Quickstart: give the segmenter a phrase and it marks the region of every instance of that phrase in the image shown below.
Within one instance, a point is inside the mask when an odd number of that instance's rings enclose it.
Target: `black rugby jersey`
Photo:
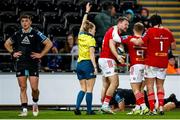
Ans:
[[[25,33],[23,29],[19,30],[20,31],[15,32],[15,34],[10,38],[13,44],[12,47],[13,45],[13,51],[18,52],[16,51],[20,51],[22,52],[22,56],[19,57],[17,61],[20,62],[31,64],[32,63],[40,61],[36,59],[35,60],[30,57],[31,53],[34,52],[40,53],[42,49],[42,45],[43,41],[47,39],[47,37],[39,31],[35,30],[32,28],[30,28],[29,32],[27,32]]]

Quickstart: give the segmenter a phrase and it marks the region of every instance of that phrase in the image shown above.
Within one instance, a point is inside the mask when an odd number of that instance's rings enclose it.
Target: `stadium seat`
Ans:
[[[33,2],[33,0],[15,0],[15,3],[18,8],[18,12],[25,11],[37,11],[36,3]]]
[[[12,22],[16,23],[18,20],[18,14],[17,16],[15,11],[3,11],[0,16],[0,20],[3,24],[6,23],[14,23]]]
[[[44,24],[43,22],[44,29],[47,29],[47,25],[50,24],[64,24],[64,22],[65,24],[64,19],[62,19],[61,15],[57,12],[45,12],[43,15]],[[46,33],[48,31],[45,31],[45,35]]]
[[[58,2],[56,3],[61,12],[62,16],[65,12],[80,12],[80,10],[79,6],[75,5],[74,2],[75,1],[69,0],[71,1],[67,0],[58,0],[60,1],[56,1]]]
[[[4,36],[3,35],[2,27],[3,25],[0,19],[0,36]]]
[[[6,39],[14,34],[14,32],[18,31],[20,29],[20,25],[16,23],[5,23],[3,26],[4,39]]]
[[[15,3],[11,1],[13,0],[1,0],[0,3],[0,12],[5,11],[16,11],[16,7],[17,8],[15,4],[13,4]]]
[[[36,2],[38,9],[38,13],[40,14],[46,12],[57,12],[58,10],[56,3],[55,5],[52,0],[37,0]]]
[[[65,36],[67,35],[68,31],[64,26],[64,24],[48,24],[47,29],[47,33],[49,37],[54,37],[54,36],[58,37]]]
[[[81,24],[82,20],[82,17],[78,14],[80,13],[74,12],[67,12],[69,13],[65,13],[63,17],[63,18],[65,21],[66,28],[69,24]]]
[[[78,7],[79,5],[81,9],[80,13],[83,14],[83,12],[85,12],[87,2],[90,2],[91,6],[92,4],[91,12],[100,12],[101,10],[101,8],[99,4],[98,4],[93,0],[94,1],[90,0],[79,0],[77,3]]]
[[[4,43],[3,36],[0,36],[0,53],[1,53],[5,52]]]
[[[69,26],[69,31],[71,34],[72,32],[74,36],[77,36],[78,35],[81,24],[72,24],[70,25]]]
[[[62,23],[61,14],[60,16],[58,12],[47,12],[43,14],[45,20],[45,24],[53,23],[54,24],[61,24]]]

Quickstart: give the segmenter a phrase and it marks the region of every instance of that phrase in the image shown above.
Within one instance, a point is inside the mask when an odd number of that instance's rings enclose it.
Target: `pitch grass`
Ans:
[[[30,110],[27,117],[18,117],[19,111],[15,110],[9,110],[3,111],[5,110],[0,110],[0,119],[180,119],[180,108],[176,109],[165,113],[165,115],[161,116],[162,115],[149,116],[145,115],[139,116],[141,115],[126,115],[127,112],[129,112],[130,111],[123,112],[118,112],[117,114],[113,115],[101,114],[100,112],[96,111],[97,115],[86,115],[86,111],[82,112],[82,113],[83,114],[78,116],[74,115],[73,111],[64,111],[46,110],[41,110],[39,116],[35,117],[33,117],[32,113]]]

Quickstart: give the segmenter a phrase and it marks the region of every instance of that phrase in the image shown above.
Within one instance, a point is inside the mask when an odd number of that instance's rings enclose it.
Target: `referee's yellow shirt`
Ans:
[[[95,47],[96,46],[96,42],[93,36],[90,34],[86,32],[80,32],[78,36],[78,53],[79,51],[78,62],[79,62],[83,60],[90,60],[90,47]]]

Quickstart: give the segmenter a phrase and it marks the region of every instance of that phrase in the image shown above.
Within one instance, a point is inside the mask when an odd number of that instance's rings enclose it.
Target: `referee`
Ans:
[[[14,33],[14,35],[7,39],[4,45],[6,49],[10,52],[14,60],[15,60],[16,76],[17,77],[20,89],[20,97],[22,108],[22,112],[18,115],[21,116],[27,116],[28,114],[27,105],[28,107],[28,100],[26,91],[27,89],[27,78],[29,78],[30,85],[32,90],[32,97],[33,103],[34,101],[32,108],[34,117],[35,116],[37,116],[39,112],[37,103],[39,99],[39,91],[38,87],[39,79],[39,72],[38,68],[40,59],[49,51],[52,46],[52,42],[44,35],[39,31],[36,30],[31,27],[32,21],[30,16],[28,15],[22,15],[20,18],[22,29]],[[43,44],[45,48],[41,49],[41,47]]]

